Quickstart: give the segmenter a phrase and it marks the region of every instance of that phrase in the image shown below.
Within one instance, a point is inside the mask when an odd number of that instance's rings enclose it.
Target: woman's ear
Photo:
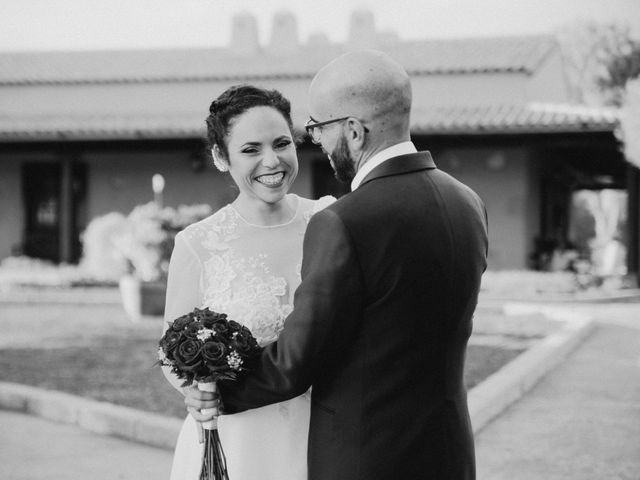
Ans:
[[[224,159],[221,151],[218,145],[216,144],[212,147],[211,151],[213,159],[213,162],[216,168],[221,172],[227,172],[229,169],[229,165]]]

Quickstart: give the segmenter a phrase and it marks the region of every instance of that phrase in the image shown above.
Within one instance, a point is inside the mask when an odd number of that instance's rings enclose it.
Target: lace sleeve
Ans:
[[[200,280],[202,267],[198,257],[182,232],[175,237],[175,244],[170,261],[166,293],[163,332],[168,328],[168,322],[202,305],[202,298],[200,287]],[[168,367],[163,367],[163,372],[170,383],[177,389],[182,392],[181,387],[182,381],[173,375]]]
[[[327,195],[313,201],[311,208],[307,210],[304,214],[304,218],[306,223],[308,224],[312,216],[330,205],[336,201],[337,199],[331,195]]]
[[[330,195],[327,195],[322,197],[315,201],[313,207],[313,211],[312,209],[313,214],[317,213],[323,209],[330,205],[336,201],[336,198]]]

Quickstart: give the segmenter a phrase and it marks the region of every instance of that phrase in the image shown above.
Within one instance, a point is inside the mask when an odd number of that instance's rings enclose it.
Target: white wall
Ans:
[[[533,239],[539,228],[539,213],[537,186],[535,179],[535,165],[530,165],[530,159],[526,150],[518,148],[484,148],[472,148],[449,149],[439,152],[434,152],[436,165],[476,191],[484,201],[487,209],[489,221],[489,269],[518,269],[528,267],[527,260],[533,248]]]

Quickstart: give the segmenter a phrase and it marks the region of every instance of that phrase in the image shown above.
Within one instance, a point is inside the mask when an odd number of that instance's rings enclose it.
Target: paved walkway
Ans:
[[[543,378],[532,390],[479,433],[476,438],[476,449],[478,480],[606,480],[610,479],[640,480],[640,305],[597,307],[590,311],[598,321],[596,329],[565,363]]]
[[[549,374],[526,395],[478,434],[476,443],[479,480],[568,480],[604,480],[609,479],[640,480],[640,305],[586,306],[599,321],[596,331],[558,368]],[[0,411],[0,478],[10,480],[117,480],[160,480],[168,478],[172,452],[90,433],[78,428],[12,412]]]
[[[37,417],[0,410],[0,479],[9,480],[166,480],[169,476],[172,455],[170,451],[143,445],[111,437],[91,433],[75,426],[57,423]]]

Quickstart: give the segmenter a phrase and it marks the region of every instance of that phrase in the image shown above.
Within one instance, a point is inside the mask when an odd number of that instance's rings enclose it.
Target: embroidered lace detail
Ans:
[[[216,311],[227,313],[229,317],[248,327],[262,346],[276,339],[283,327],[285,318],[292,311],[292,306],[286,303],[288,299],[289,287],[285,278],[273,274],[268,264],[269,254],[259,251],[260,244],[251,249],[257,251],[256,255],[243,256],[236,248],[239,236],[238,216],[234,209],[227,205],[211,217],[184,230],[188,238],[194,245],[201,258],[203,267],[202,278],[203,295],[202,306],[207,306]]]
[[[248,327],[261,345],[275,341],[283,328],[285,319],[293,309],[293,293],[300,280],[301,256],[301,238],[297,258],[286,255],[276,248],[278,244],[288,245],[293,235],[298,238],[303,235],[309,220],[321,205],[326,206],[328,197],[323,197],[322,201],[311,202],[303,199],[304,205],[299,208],[301,214],[296,221],[282,226],[281,230],[266,231],[242,221],[232,206],[226,206],[208,218],[185,229],[184,234],[199,258],[202,266],[201,286],[202,292],[202,307],[207,306],[215,311],[227,313],[230,318]]]
[[[292,310],[292,306],[285,303],[288,292],[288,286],[285,278],[271,275],[264,261],[267,258],[265,254],[247,258],[241,258],[236,255],[233,248],[229,247],[223,254],[214,253],[204,264],[205,283],[204,298],[204,305],[216,311],[228,313],[229,317],[248,327],[261,345],[276,340],[283,327],[285,318]]]

